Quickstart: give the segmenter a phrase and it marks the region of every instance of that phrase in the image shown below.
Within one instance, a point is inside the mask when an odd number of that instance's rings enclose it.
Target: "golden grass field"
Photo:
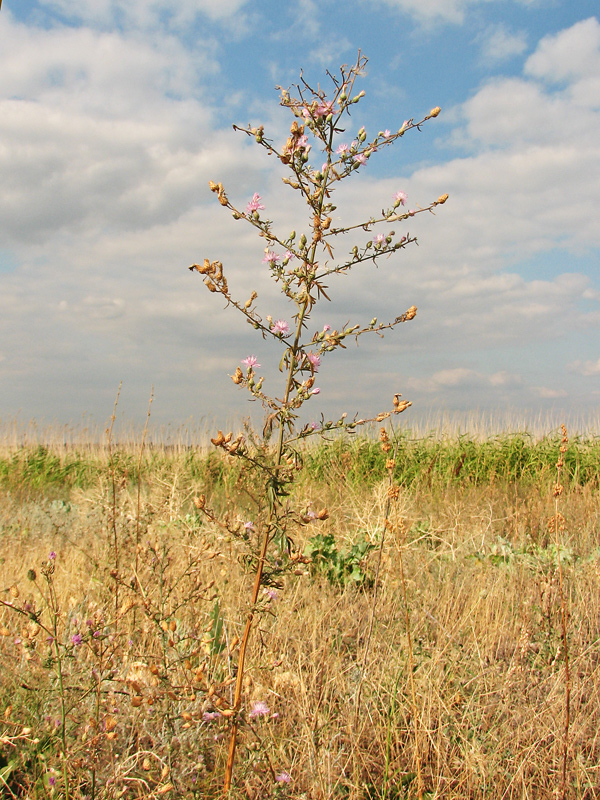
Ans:
[[[233,791],[235,798],[402,798],[585,799],[600,798],[600,441],[590,433],[571,437],[557,481],[560,431],[539,438],[523,433],[491,436],[405,434],[400,439],[392,492],[377,439],[340,440],[307,448],[291,501],[306,512],[327,509],[328,517],[291,529],[295,560],[279,586],[263,588],[249,654]],[[90,447],[84,441],[41,445],[30,439],[5,441],[0,457],[0,634],[0,793],[11,798],[213,798],[221,795],[237,644],[247,614],[252,575],[244,556],[252,542],[252,502],[234,460],[205,448],[126,445]],[[203,495],[217,513],[249,534],[246,543],[200,513],[193,499]],[[569,672],[567,681],[560,571]]]

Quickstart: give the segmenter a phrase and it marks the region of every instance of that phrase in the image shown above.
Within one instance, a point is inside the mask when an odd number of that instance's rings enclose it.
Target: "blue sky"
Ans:
[[[242,207],[257,190],[275,222],[301,230],[306,216],[263,151],[232,131],[232,123],[264,124],[269,136],[284,141],[290,122],[273,87],[295,83],[301,70],[309,81],[327,87],[326,72],[354,62],[359,48],[369,59],[353,124],[373,134],[441,106],[440,116],[372,159],[342,195],[344,220],[376,213],[399,188],[409,194],[409,205],[425,205],[447,191],[451,200],[435,213],[409,221],[420,244],[376,269],[364,269],[332,286],[332,302],[315,312],[315,324],[392,318],[413,304],[419,307],[416,319],[381,340],[368,340],[323,363],[319,375],[321,393],[310,401],[312,416],[377,412],[399,391],[414,404],[411,415],[463,411],[596,415],[600,397],[600,188],[600,22],[596,2],[544,0],[359,0],[285,3],[236,0],[3,0],[0,23],[0,420],[37,418],[67,424],[88,415],[102,422],[110,415],[117,386],[123,381],[120,410],[130,420],[144,420],[150,387],[154,385],[153,421],[162,424],[258,412],[228,378],[243,357],[256,352],[273,395],[278,393],[278,348],[255,337],[242,320],[230,315],[185,267],[206,257],[224,261],[231,289],[240,297],[258,288],[264,315],[284,316],[289,310],[266,281],[261,242],[220,208],[208,189],[208,180],[223,181],[230,197]]]

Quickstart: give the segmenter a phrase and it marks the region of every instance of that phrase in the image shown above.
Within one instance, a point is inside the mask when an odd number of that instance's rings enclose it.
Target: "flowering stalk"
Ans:
[[[189,269],[202,275],[209,292],[224,295],[227,305],[239,312],[264,339],[273,338],[284,346],[279,369],[286,375],[283,395],[279,398],[264,391],[257,358],[253,354],[242,360],[231,377],[234,383],[247,389],[255,400],[260,400],[266,412],[262,446],[221,431],[210,441],[229,455],[241,458],[249,469],[264,474],[264,495],[256,499],[258,517],[267,503],[263,521],[257,523],[260,545],[252,555],[254,575],[250,604],[240,645],[235,688],[231,708],[226,711],[232,725],[223,791],[228,792],[232,781],[238,730],[243,719],[242,692],[246,654],[256,613],[262,610],[259,606],[260,587],[275,583],[279,573],[296,568],[303,560],[288,533],[289,526],[309,524],[307,517],[290,510],[283,502],[301,459],[296,447],[303,439],[335,430],[352,432],[372,419],[347,419],[345,412],[338,421],[325,421],[296,426],[300,408],[320,392],[315,379],[324,358],[345,345],[345,340],[372,333],[378,335],[414,318],[418,309],[413,306],[386,323],[373,318],[368,325],[347,324],[339,331],[328,325],[310,337],[306,332],[312,309],[320,299],[330,300],[324,278],[346,273],[358,265],[390,256],[416,242],[415,237],[390,230],[372,234],[373,228],[402,222],[445,203],[449,196],[443,195],[426,206],[404,211],[408,195],[397,190],[388,208],[358,225],[336,226],[332,196],[338,182],[365,168],[377,151],[391,145],[411,129],[420,130],[422,124],[441,113],[437,107],[419,121],[407,120],[393,133],[386,129],[369,141],[363,125],[351,143],[335,143],[345,129],[339,125],[365,93],[354,94],[353,88],[367,61],[359,52],[355,65],[340,69],[340,76],[330,75],[334,88],[329,98],[320,87],[315,90],[302,78],[294,93],[280,87],[280,104],[294,115],[287,141],[280,147],[266,137],[264,127],[234,128],[252,138],[292,172],[282,182],[299,192],[309,208],[309,231],[298,236],[294,230],[286,237],[274,231],[272,221],[260,214],[266,208],[257,192],[243,208],[232,204],[221,182],[208,184],[222,206],[230,210],[235,220],[242,220],[254,227],[266,244],[263,262],[287,299],[296,307],[293,331],[287,321],[258,313],[256,290],[246,302],[232,297],[222,263],[205,258],[203,264],[193,264]],[[334,260],[333,238],[350,232],[358,239],[342,261]],[[239,525],[229,520],[217,523],[250,544],[249,529],[254,530],[254,523]],[[392,408],[372,418],[379,422],[406,409],[411,404],[395,394]],[[218,521],[203,497],[196,500],[196,506],[214,521]],[[317,168],[310,165],[310,153],[321,150]],[[329,516],[325,508],[316,517],[321,521]],[[276,431],[275,447],[266,446]],[[277,550],[277,559],[271,557],[270,546]]]

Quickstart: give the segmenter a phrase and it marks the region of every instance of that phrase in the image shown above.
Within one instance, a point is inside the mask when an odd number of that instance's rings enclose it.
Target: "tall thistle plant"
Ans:
[[[252,477],[252,485],[264,488],[252,497],[256,507],[255,519],[243,525],[219,519],[203,497],[196,498],[198,509],[245,541],[254,576],[249,608],[240,642],[236,682],[231,707],[221,711],[232,720],[224,788],[228,792],[232,780],[238,732],[244,721],[243,692],[246,654],[256,614],[261,612],[261,587],[277,585],[284,571],[297,569],[303,558],[295,549],[292,535],[295,527],[328,518],[326,508],[318,513],[291,509],[285,499],[302,464],[301,443],[310,437],[335,431],[352,431],[374,420],[379,422],[403,411],[411,404],[395,394],[391,408],[370,419],[348,419],[344,413],[338,421],[321,419],[321,423],[301,425],[298,411],[319,392],[314,379],[324,359],[345,345],[345,339],[380,333],[415,318],[417,309],[413,306],[386,323],[373,320],[367,325],[355,324],[336,331],[327,326],[312,334],[307,327],[312,310],[319,301],[329,299],[327,284],[333,276],[347,274],[354,266],[398,253],[417,241],[415,237],[391,230],[391,223],[403,223],[446,202],[445,194],[425,207],[405,211],[407,196],[400,190],[390,200],[389,208],[359,224],[345,226],[336,222],[333,195],[340,182],[359,174],[378,153],[441,112],[438,106],[418,122],[409,118],[396,131],[385,130],[369,140],[364,126],[357,131],[353,140],[345,142],[341,135],[349,124],[345,121],[365,94],[353,88],[368,60],[359,53],[355,65],[341,68],[339,76],[329,74],[331,85],[330,95],[301,79],[293,89],[280,89],[280,105],[291,112],[293,119],[287,141],[279,143],[269,139],[263,127],[233,127],[251,138],[290,171],[282,181],[298,193],[309,210],[305,232],[282,235],[262,213],[265,209],[261,197],[256,193],[243,209],[233,205],[221,183],[210,182],[210,189],[235,220],[251,225],[266,244],[264,262],[270,274],[295,309],[293,324],[258,312],[256,291],[244,302],[231,294],[222,262],[208,259],[189,268],[201,274],[209,291],[224,296],[228,307],[243,315],[260,336],[275,339],[281,349],[280,370],[283,374],[283,392],[268,394],[254,354],[243,359],[231,379],[262,403],[266,413],[262,439],[219,431],[211,441],[215,447],[243,461]],[[357,243],[338,260],[334,253],[335,238],[352,232]]]

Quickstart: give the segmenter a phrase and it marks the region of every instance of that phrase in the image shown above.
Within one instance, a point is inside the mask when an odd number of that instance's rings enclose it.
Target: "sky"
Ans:
[[[269,0],[3,0],[0,17],[0,422],[35,419],[67,426],[87,417],[102,423],[110,417],[120,382],[119,416],[143,425],[153,386],[152,422],[164,426],[249,415],[260,420],[261,410],[229,377],[244,357],[257,355],[268,393],[281,397],[280,344],[264,341],[187,267],[206,258],[222,260],[232,294],[243,300],[255,289],[261,314],[291,320],[292,309],[269,282],[262,239],[218,204],[207,183],[221,180],[233,203],[242,208],[257,191],[277,230],[309,230],[305,205],[282,181],[281,165],[231,125],[265,125],[265,134],[283,146],[293,117],[279,105],[277,86],[290,87],[302,76],[328,91],[328,73],[355,62],[359,49],[369,60],[356,88],[365,92],[343,134],[350,140],[364,124],[368,137],[441,107],[440,115],[372,157],[340,190],[336,224],[364,219],[389,206],[393,193],[403,191],[414,209],[448,192],[447,204],[401,224],[419,243],[378,264],[363,266],[330,283],[330,300],[314,308],[313,329],[391,319],[415,304],[418,316],[381,338],[364,337],[323,361],[318,374],[319,391],[305,407],[308,418],[366,415],[386,409],[397,391],[414,404],[407,414],[470,412],[597,416],[600,392],[600,19],[596,0],[302,0],[289,4]]]

